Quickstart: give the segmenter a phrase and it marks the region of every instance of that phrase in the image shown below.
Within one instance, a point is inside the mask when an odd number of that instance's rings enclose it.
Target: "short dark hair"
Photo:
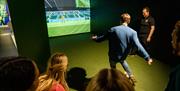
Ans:
[[[146,9],[147,12],[150,12],[150,8],[147,6],[146,6],[142,9]]]
[[[26,57],[2,57],[4,58],[0,58],[0,91],[25,91],[29,89],[30,87],[31,89],[32,83],[33,85],[35,78],[36,80],[36,74],[37,74],[36,72],[37,68],[34,62],[30,59]]]

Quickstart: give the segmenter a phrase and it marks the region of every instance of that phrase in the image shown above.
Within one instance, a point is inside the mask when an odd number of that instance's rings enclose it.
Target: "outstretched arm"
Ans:
[[[91,38],[91,39],[97,41],[95,42],[100,42],[106,40],[108,38],[109,34],[108,32],[102,35],[93,35]]]

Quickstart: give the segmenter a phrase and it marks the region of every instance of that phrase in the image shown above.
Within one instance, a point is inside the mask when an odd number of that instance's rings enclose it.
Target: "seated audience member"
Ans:
[[[4,57],[0,59],[0,91],[35,91],[36,87],[37,89],[38,83],[39,69],[34,61],[26,57]]]
[[[67,70],[68,60],[67,56],[65,54],[61,53],[55,53],[49,58],[47,70],[45,74],[41,75],[39,78],[39,85],[37,89],[37,91],[69,91],[69,88],[66,82],[65,78],[65,74]]]
[[[169,77],[169,81],[165,90],[166,91],[180,91],[180,64],[177,64],[177,66],[175,66],[171,72]],[[175,27],[172,33],[172,46],[174,50],[173,51],[174,55],[176,55],[176,60],[179,61],[180,61],[180,20],[176,22]]]
[[[105,68],[105,69],[100,70],[98,74],[93,77],[89,83],[86,89],[86,91],[135,91],[134,87],[133,85],[127,77],[120,71],[116,69],[109,69]]]

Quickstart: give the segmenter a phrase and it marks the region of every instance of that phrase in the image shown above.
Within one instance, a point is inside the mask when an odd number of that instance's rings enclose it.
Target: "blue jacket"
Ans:
[[[120,26],[116,26],[111,28],[108,32],[103,35],[97,36],[97,37],[96,41],[99,42],[103,41],[107,39],[109,40],[109,52],[108,54],[111,60],[118,61],[120,60],[121,61],[125,60],[132,48],[136,48],[140,55],[146,60],[147,60],[151,57],[149,55],[140,43],[138,38],[137,36],[137,32],[131,28],[127,26],[121,25]]]

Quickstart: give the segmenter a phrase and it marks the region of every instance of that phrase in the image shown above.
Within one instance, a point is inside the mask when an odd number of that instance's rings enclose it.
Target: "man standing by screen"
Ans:
[[[128,25],[130,22],[131,17],[130,16],[128,13],[123,13],[121,16],[121,18],[122,24],[118,26],[112,27],[106,34],[98,36],[96,35],[92,36],[92,39],[98,42],[100,42],[106,39],[110,40],[109,41],[109,60],[111,68],[116,68],[116,65],[119,61],[123,67],[125,71],[126,75],[133,83],[136,82],[136,81],[133,74],[132,73],[126,61],[125,60],[128,55],[132,49],[133,48],[137,48],[137,50],[147,62],[150,66],[153,61],[150,57],[149,55],[140,43],[137,36],[137,32],[128,26]]]

